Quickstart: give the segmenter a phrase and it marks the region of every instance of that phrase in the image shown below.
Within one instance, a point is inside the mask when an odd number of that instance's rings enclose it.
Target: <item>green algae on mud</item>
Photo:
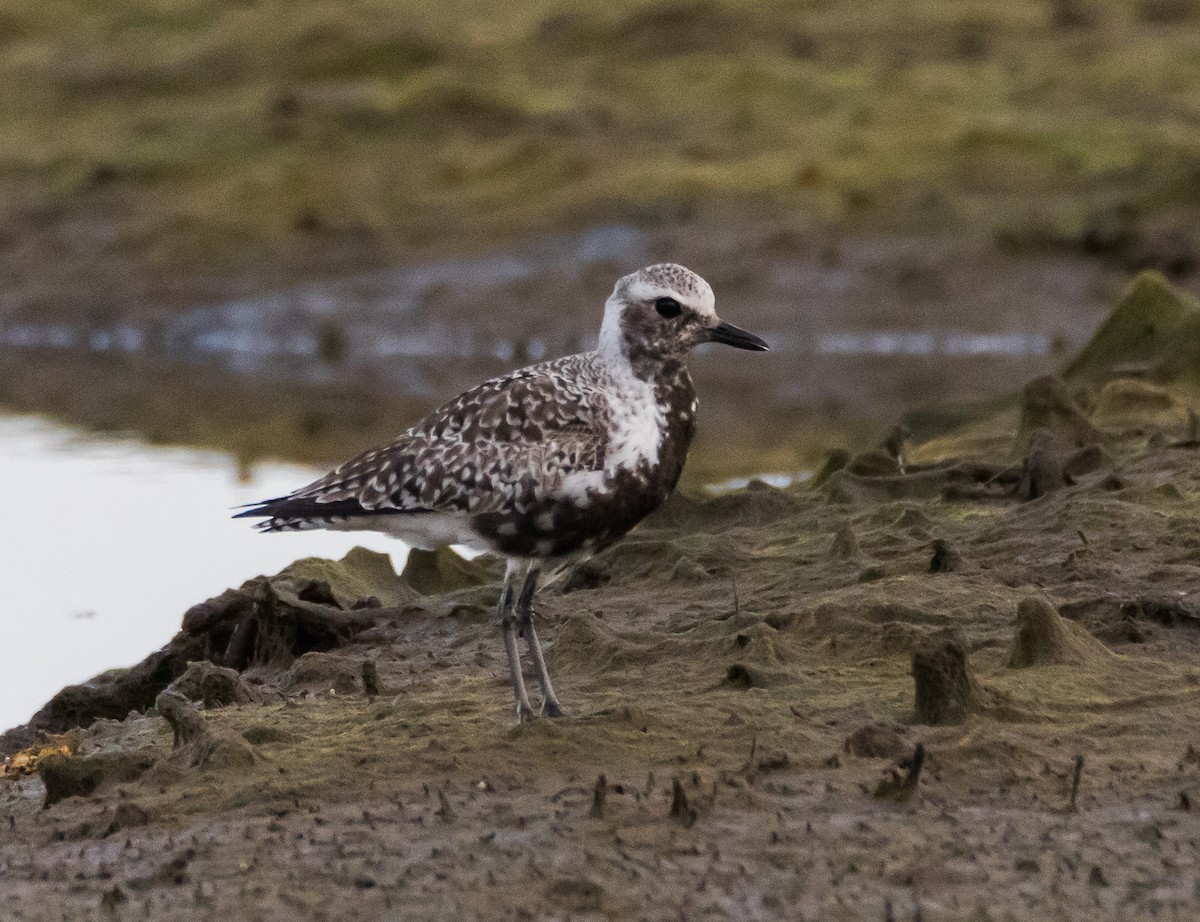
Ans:
[[[1184,439],[1195,425],[1189,420],[1200,397],[1200,302],[1167,281],[1160,273],[1147,271],[1138,275],[1112,312],[1088,342],[1061,370],[1061,378],[1049,377],[1030,383],[1022,394],[1004,395],[962,405],[919,409],[906,416],[906,424],[921,435],[911,459],[925,462],[998,453],[1006,448],[1019,455],[1025,451],[1027,438],[1034,429],[1050,429],[1067,441],[1082,447],[1156,428]]]

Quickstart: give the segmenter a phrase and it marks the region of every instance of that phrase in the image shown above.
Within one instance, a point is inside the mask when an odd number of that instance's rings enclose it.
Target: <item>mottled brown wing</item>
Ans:
[[[519,371],[486,383],[456,398],[413,426],[391,444],[356,456],[319,480],[287,497],[286,505],[271,514],[285,516],[303,506],[338,508],[339,514],[429,511],[465,514],[523,510],[557,489],[568,474],[602,469],[604,462],[610,410],[599,381],[591,379],[583,357],[572,357]]]

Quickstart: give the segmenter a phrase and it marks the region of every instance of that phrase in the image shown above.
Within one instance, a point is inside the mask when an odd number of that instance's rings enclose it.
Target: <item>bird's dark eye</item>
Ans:
[[[660,297],[655,302],[655,309],[661,316],[668,319],[678,317],[682,311],[682,307],[678,301],[669,297]]]

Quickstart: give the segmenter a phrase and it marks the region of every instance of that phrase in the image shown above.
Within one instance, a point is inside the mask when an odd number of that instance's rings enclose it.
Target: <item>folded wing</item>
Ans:
[[[573,474],[602,470],[604,466],[610,409],[598,381],[591,385],[585,356],[572,356],[489,381],[436,410],[389,444],[358,455],[316,481],[284,497],[265,501],[241,513],[240,517],[269,517],[264,529],[303,527],[303,523],[381,515],[430,512],[468,515],[499,512],[522,512],[563,488],[564,481]]]

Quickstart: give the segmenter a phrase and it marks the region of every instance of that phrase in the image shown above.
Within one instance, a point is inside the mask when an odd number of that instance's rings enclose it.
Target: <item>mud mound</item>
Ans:
[[[896,759],[909,752],[911,748],[897,729],[887,726],[874,724],[861,727],[848,736],[843,744],[843,752],[859,758],[873,758]]]
[[[1044,429],[1068,446],[1084,446],[1156,432],[1186,438],[1193,425],[1191,412],[1200,402],[1200,303],[1153,271],[1142,273],[1096,333],[1059,374],[1031,381],[1022,393],[952,406],[926,408],[906,415],[903,422],[918,435],[918,442],[909,453],[916,466],[995,456],[1011,445],[1024,452],[1033,430]]]
[[[190,609],[183,618],[183,635],[203,637],[211,653],[206,658],[239,671],[258,665],[276,669],[285,668],[296,658],[309,651],[334,649],[386,617],[386,611],[418,606],[422,597],[396,575],[387,556],[356,547],[338,562],[306,557],[272,577],[256,579]]]
[[[371,600],[376,600],[382,607],[398,607],[413,601],[416,587],[409,585],[395,573],[388,555],[357,547],[349,551],[339,562],[318,558],[305,558],[290,565],[268,580],[277,595],[285,599],[291,594],[301,601],[318,601],[347,610],[358,608],[373,607]],[[442,564],[450,568],[449,560]],[[447,554],[457,558],[451,550]]]
[[[338,649],[363,633],[414,612],[471,610],[472,600],[461,595],[482,591],[490,598],[495,594],[484,587],[495,571],[494,561],[466,562],[449,550],[417,559],[408,573],[420,589],[396,574],[387,556],[356,547],[338,562],[310,557],[295,562],[272,577],[259,577],[190,608],[184,615],[182,629],[164,648],[130,669],[108,671],[88,682],[63,689],[24,726],[0,735],[0,753],[9,754],[32,745],[38,732],[59,733],[103,719],[122,719],[132,712],[142,712],[153,706],[158,695],[174,682],[185,697],[203,701],[208,707],[253,701],[260,695],[240,674],[248,672],[258,683],[276,681],[304,654]],[[283,684],[290,689],[330,688],[356,690],[357,678],[311,674],[311,660]],[[458,593],[440,594],[449,588],[464,586]]]
[[[954,544],[943,538],[933,539],[929,569],[931,573],[949,573],[963,571],[968,565],[959,548]]]
[[[1048,600],[1037,595],[1021,600],[1018,606],[1016,631],[1006,664],[1013,669],[1039,665],[1073,665],[1080,666],[1095,665],[1113,659],[1113,654],[1081,626],[1062,618]]]
[[[186,699],[201,701],[206,708],[216,708],[230,705],[247,704],[260,700],[260,696],[250,685],[245,682],[236,670],[218,666],[206,661],[189,663],[186,672],[168,686],[168,690],[180,694]]]
[[[410,552],[400,580],[421,595],[440,595],[457,590],[466,589],[497,582],[503,575],[503,566],[497,558],[480,557],[468,562],[450,548],[445,547],[431,552],[414,548]]]
[[[591,614],[582,614],[569,617],[559,625],[553,642],[547,644],[546,657],[554,670],[576,668],[601,670],[650,662],[655,658],[646,640],[614,631],[604,620]]]
[[[1096,427],[1119,436],[1156,429],[1163,430],[1183,429],[1189,422],[1189,408],[1185,402],[1165,388],[1143,380],[1127,378],[1117,378],[1106,383],[1101,390],[1091,417]]]
[[[794,645],[785,633],[778,630],[762,620],[753,620],[743,626],[737,623],[722,622],[731,628],[725,636],[725,645],[724,652],[756,666],[777,666],[795,663],[796,653]]]
[[[291,692],[304,690],[318,692],[333,691],[338,694],[352,694],[360,691],[359,681],[361,670],[356,670],[354,664],[345,658],[323,652],[311,651],[300,656],[283,675],[280,683],[283,690]]]
[[[1059,439],[1076,447],[1083,447],[1100,442],[1100,434],[1071,396],[1062,380],[1052,376],[1044,376],[1028,383],[1022,393],[1020,420],[1018,431],[1018,440],[1026,439],[1034,430],[1043,430],[1052,434]]]
[[[682,527],[695,528],[700,527],[710,531],[724,530],[736,526],[748,526],[763,525],[795,512],[800,505],[800,501],[794,491],[774,487],[759,480],[752,480],[744,490],[721,495],[695,505],[689,515],[680,519],[677,524]]]
[[[639,532],[605,552],[599,559],[608,566],[610,573],[625,581],[648,576],[652,574],[660,575],[669,574],[689,556],[686,549],[680,542],[665,536],[648,537]]]
[[[254,765],[255,757],[253,747],[245,738],[221,726],[209,727],[200,713],[180,694],[165,690],[156,700],[156,709],[173,729],[173,761],[183,767],[193,769],[207,766],[233,768],[246,768]]]
[[[961,623],[956,612],[957,598],[952,592],[940,591],[936,585],[917,587],[910,585],[911,581],[901,577],[856,585],[827,593],[825,599],[804,617],[791,620],[783,633],[797,640],[807,637],[824,639],[837,651],[909,653]],[[929,574],[925,545],[918,559],[923,559],[922,575]],[[996,601],[982,596],[976,601],[980,607],[990,607]],[[931,576],[931,581],[955,576]]]
[[[989,694],[978,682],[970,665],[964,644],[959,639],[945,639],[927,644],[914,651],[912,658],[912,671],[915,688],[915,718],[917,722],[931,725],[960,723],[984,706]]]
[[[857,562],[862,559],[862,553],[855,532],[848,526],[844,526],[835,533],[830,546],[830,555],[834,560]]]
[[[142,711],[152,706],[158,693],[186,670],[188,663],[214,655],[214,649],[204,636],[182,635],[176,636],[165,648],[152,654],[140,663],[128,669],[108,671],[83,684],[68,686],[57,694],[33,716],[27,725],[9,730],[0,736],[0,754],[7,755],[32,744],[38,732],[61,733],[76,727],[86,727],[101,719],[123,719],[132,711]]]
[[[1101,385],[1112,378],[1133,375],[1164,383],[1174,383],[1194,388],[1200,376],[1200,364],[1196,360],[1200,352],[1200,302],[1173,286],[1160,273],[1149,271],[1140,274],[1117,306],[1085,346],[1063,370],[1063,377],[1073,384]]]
[[[46,790],[44,805],[48,807],[66,798],[76,796],[87,797],[106,786],[135,780],[152,767],[154,758],[144,753],[114,753],[86,757],[62,755],[51,755],[42,760],[39,766],[39,773]]]

